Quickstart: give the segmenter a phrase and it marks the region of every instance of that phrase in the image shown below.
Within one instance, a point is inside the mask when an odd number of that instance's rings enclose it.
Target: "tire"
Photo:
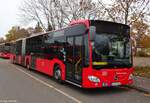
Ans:
[[[29,71],[30,70],[30,66],[28,62],[27,61],[26,67]]]
[[[62,73],[60,68],[59,65],[56,65],[54,68],[54,74],[53,75],[54,79],[60,83],[63,83],[62,78]]]

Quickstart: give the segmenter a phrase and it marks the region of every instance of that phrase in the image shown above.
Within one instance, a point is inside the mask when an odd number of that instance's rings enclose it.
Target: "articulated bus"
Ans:
[[[68,27],[59,30],[43,33],[18,40],[13,43],[13,49],[11,57],[11,62],[17,64],[24,66],[29,69],[32,69],[43,73],[53,77],[59,82],[68,82],[74,85],[84,88],[95,88],[115,86],[131,84],[133,82],[132,75],[133,71],[132,62],[132,57],[130,37],[130,27],[126,25],[112,22],[97,20],[77,20],[70,23]]]
[[[9,59],[10,57],[10,50],[11,44],[9,43],[3,43],[1,44],[0,45],[0,58],[2,58]]]

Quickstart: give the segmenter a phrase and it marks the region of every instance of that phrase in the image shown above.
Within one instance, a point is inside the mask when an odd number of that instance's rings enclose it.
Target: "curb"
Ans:
[[[146,93],[150,93],[150,90],[148,89],[147,89],[140,87],[132,85],[127,85],[125,86],[129,88],[136,89],[138,91]]]
[[[134,80],[133,84],[129,85],[126,86],[126,87],[138,90],[138,91],[146,93],[150,93],[150,87],[146,86],[148,85],[145,86],[140,84],[148,84],[149,86],[150,81],[149,83],[150,79],[138,76],[134,76],[133,79]]]

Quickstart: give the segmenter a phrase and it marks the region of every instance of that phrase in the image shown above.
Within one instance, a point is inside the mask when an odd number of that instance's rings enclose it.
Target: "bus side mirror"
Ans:
[[[90,36],[90,40],[93,41],[95,37],[96,29],[96,27],[94,26],[90,26],[89,30]]]

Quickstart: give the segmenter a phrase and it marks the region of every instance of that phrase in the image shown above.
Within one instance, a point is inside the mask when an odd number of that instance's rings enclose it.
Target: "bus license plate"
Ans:
[[[113,85],[111,86],[117,86],[122,84],[119,82],[115,82],[111,84]]]

